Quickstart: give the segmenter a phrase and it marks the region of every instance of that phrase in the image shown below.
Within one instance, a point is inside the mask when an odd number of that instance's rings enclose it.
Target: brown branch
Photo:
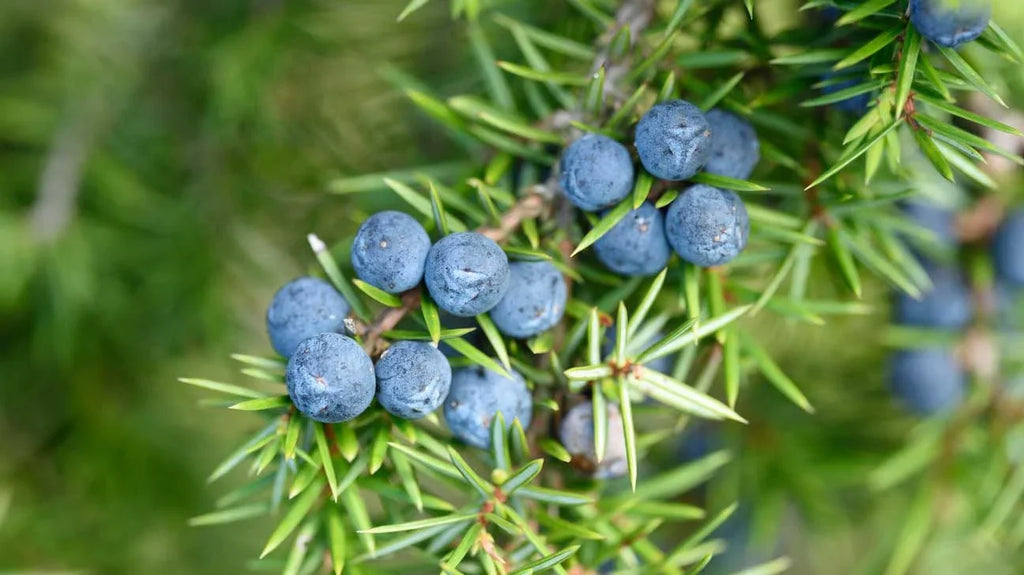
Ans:
[[[477,231],[481,234],[497,242],[501,242],[507,239],[521,224],[523,220],[538,217],[544,210],[546,203],[542,196],[531,192],[519,199],[507,213],[503,214],[497,227],[481,227]]]
[[[332,456],[339,455],[340,451],[337,441],[336,433],[333,424],[323,424],[325,435],[329,446],[329,451]]]
[[[388,308],[382,311],[370,325],[365,327],[363,347],[371,357],[376,357],[386,349],[386,342],[382,341],[382,334],[395,328],[402,319],[409,313],[419,307],[421,300],[421,288],[418,287],[403,293],[401,297],[402,305],[396,308]]]

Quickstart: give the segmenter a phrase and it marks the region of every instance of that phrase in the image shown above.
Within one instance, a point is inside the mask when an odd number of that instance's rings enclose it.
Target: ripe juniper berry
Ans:
[[[589,134],[580,138],[567,147],[560,160],[560,184],[572,204],[585,211],[596,211],[614,205],[629,195],[632,189],[634,172],[632,161],[626,148],[614,140],[603,135]]]
[[[449,394],[444,404],[444,415],[449,428],[456,437],[468,444],[486,450],[490,445],[490,427],[496,414],[500,411],[508,425],[517,417],[525,429],[530,423],[532,411],[532,397],[521,375],[512,370],[510,377],[480,367],[476,366],[454,371]]]
[[[684,259],[698,266],[707,267],[724,264],[736,257],[745,248],[749,234],[750,226],[746,209],[741,199],[734,192],[699,184],[690,187],[673,202],[666,216],[666,236],[670,245]]]
[[[395,294],[410,290],[420,283],[423,276],[426,258],[431,246],[430,238],[418,221],[403,212],[385,211],[374,214],[361,225],[354,239],[351,250],[352,264],[357,275],[364,281],[389,293]]]
[[[605,267],[618,274],[629,276],[646,276],[655,274],[667,265],[671,252],[664,231],[664,216],[652,203],[646,202],[637,209],[630,212],[597,241],[594,245],[595,254]]]
[[[275,294],[266,312],[266,321],[269,338],[274,349],[282,356],[289,357],[301,341],[323,332],[340,332],[344,326],[344,320],[350,310],[349,304],[339,292],[329,283],[321,279],[312,277],[301,277],[286,284]]]
[[[753,171],[760,158],[760,149],[758,137],[753,127],[744,119],[731,113],[718,109],[712,109],[705,116],[712,132],[710,156],[703,171],[737,179],[747,179]]]
[[[373,400],[376,385],[372,361],[359,344],[350,338],[336,333],[322,333],[304,340],[298,345],[286,367],[286,383],[289,396],[298,410],[313,420],[326,423],[335,423],[349,420],[364,412]]]
[[[448,394],[452,377],[452,372],[447,359],[439,350],[429,343],[414,341],[401,341],[394,344],[383,353],[376,365],[377,391],[377,399],[388,412],[396,416],[407,419],[419,419],[431,413],[441,405]]]
[[[555,266],[548,262],[515,262],[510,265],[509,288],[504,296],[490,312],[490,316],[497,328],[505,335],[517,338],[528,338],[539,334],[549,329],[558,323],[564,314],[567,297],[567,289],[564,278]]]
[[[450,234],[439,241],[429,250],[425,270],[425,281],[430,294],[438,307],[455,316],[468,317],[487,312],[497,304],[507,291],[509,282],[509,266],[507,256],[498,244],[484,235],[472,232]]]
[[[657,177],[669,180],[681,180],[693,177],[710,158],[712,133],[706,118],[696,106],[684,100],[672,100],[656,104],[640,119],[635,132],[635,145],[641,161],[648,172]]]

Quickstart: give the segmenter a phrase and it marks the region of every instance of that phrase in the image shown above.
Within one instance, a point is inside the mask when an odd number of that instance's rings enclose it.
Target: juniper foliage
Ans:
[[[420,287],[395,296],[353,278],[342,237],[307,237],[322,272],[354,307],[347,327],[373,357],[397,340],[430,341],[454,349],[453,367],[474,365],[500,372],[515,369],[530,382],[536,411],[529,427],[499,417],[493,425],[489,452],[455,444],[436,414],[411,423],[375,407],[345,424],[319,424],[296,412],[283,389],[283,360],[259,354],[235,354],[249,385],[188,378],[181,381],[221,394],[212,404],[257,414],[264,423],[213,471],[211,481],[246,466],[252,481],[224,496],[218,509],[192,519],[192,524],[212,526],[270,514],[278,521],[261,552],[262,564],[287,573],[436,571],[447,573],[695,573],[731,563],[722,525],[742,517],[742,502],[717,500],[719,472],[734,457],[728,450],[702,449],[692,458],[645,465],[649,454],[671,450],[680,437],[696,437],[707,420],[727,429],[755,418],[759,405],[738,406],[754,382],[767,382],[781,398],[808,413],[816,411],[803,388],[820,382],[794,380],[773,356],[764,324],[787,322],[812,326],[871,311],[859,301],[870,278],[917,297],[930,288],[918,252],[941,250],[934,237],[902,216],[898,204],[941,178],[962,183],[980,198],[999,196],[987,157],[1023,160],[986,139],[992,131],[1022,136],[988,111],[1005,105],[997,73],[1000,59],[1019,67],[1022,51],[995,21],[963,52],[928,44],[908,21],[905,1],[807,2],[790,25],[769,30],[761,24],[759,1],[573,0],[558,26],[542,30],[514,13],[507,2],[452,0],[449,5],[480,78],[472,91],[449,96],[434,92],[428,81],[392,71],[389,79],[464,152],[465,162],[417,166],[333,180],[328,193],[354,196],[386,190],[434,236],[475,229],[499,242],[512,260],[549,261],[572,283],[564,321],[529,341],[504,338],[485,314],[471,328],[443,326],[437,307]],[[1019,408],[1000,402],[993,371],[974,366],[976,385],[956,416],[924,420],[904,445],[868,475],[867,487],[878,493],[907,487],[914,495],[900,521],[899,537],[865,557],[865,568],[905,574],[930,541],[942,541],[934,527],[949,491],[944,467],[958,468],[956,495],[977,515],[962,523],[992,552],[1018,558],[1024,527],[1018,518],[1024,475],[1019,465]],[[560,198],[554,166],[564,145],[589,132],[629,143],[637,118],[655,103],[683,97],[705,111],[719,107],[748,120],[759,133],[762,159],[751,181],[700,172],[682,185],[638,173],[631,195],[602,214],[577,214]],[[623,279],[605,271],[593,256],[593,245],[629,212],[649,200],[661,208],[671,204],[688,183],[712,185],[742,194],[753,226],[746,251],[725,266],[705,270],[675,258],[655,277]],[[603,454],[612,434],[623,435],[628,481],[590,480],[588,463],[567,453],[556,432],[562,414],[580,401],[593,404],[594,453]],[[958,334],[878,325],[891,346],[950,345]],[[743,574],[782,573],[791,563],[785,556],[769,556]],[[797,507],[813,518],[816,481],[809,479]],[[813,285],[824,268],[842,288],[825,297]],[[412,0],[397,20],[414,20],[428,0]],[[519,55],[498,60],[495,45],[511,40]],[[967,341],[990,347],[994,338],[986,332]],[[610,425],[608,404],[617,403],[621,417]],[[672,369],[658,372],[650,365],[667,357]],[[855,97],[865,106],[843,106]]]

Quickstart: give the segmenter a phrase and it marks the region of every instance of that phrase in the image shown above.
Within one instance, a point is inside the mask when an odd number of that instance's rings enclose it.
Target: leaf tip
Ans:
[[[325,243],[314,233],[308,233],[307,236],[307,240],[312,250],[315,254],[319,254],[325,252],[327,248]]]

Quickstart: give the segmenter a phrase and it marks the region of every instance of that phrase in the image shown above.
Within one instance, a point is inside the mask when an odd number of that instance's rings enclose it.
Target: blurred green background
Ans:
[[[269,526],[256,522],[205,530],[186,527],[185,519],[210,509],[222,486],[207,487],[205,477],[255,420],[195,407],[196,393],[175,381],[176,376],[233,377],[227,354],[234,350],[269,351],[263,332],[263,309],[275,289],[313,263],[304,235],[311,230],[332,241],[351,233],[359,215],[325,192],[325,183],[338,175],[364,173],[451,157],[453,151],[381,75],[385,63],[443,84],[471,89],[476,78],[461,73],[459,38],[441,2],[401,26],[395,23],[402,1],[15,0],[0,3],[0,503],[10,500],[0,527],[0,570],[87,570],[94,573],[233,573],[258,551]]]
[[[206,486],[206,475],[256,421],[244,415],[196,408],[198,394],[174,381],[180,375],[233,379],[230,351],[269,352],[263,331],[263,309],[276,287],[313,265],[304,236],[310,230],[333,242],[350,235],[362,213],[325,189],[330,178],[460,158],[459,153],[386,79],[395,69],[413,74],[447,94],[478,91],[479,79],[444,2],[434,2],[400,26],[393,21],[406,0],[10,0],[0,3],[0,572],[181,573],[236,573],[259,551],[270,525],[258,520],[209,529],[188,528],[186,518],[209,510],[223,486]],[[816,419],[798,413],[770,392],[747,398],[759,413],[747,435],[755,449],[735,479],[762,496],[762,503],[784,509],[788,493],[828,505],[802,505],[812,535],[786,543],[804,572],[816,573],[823,565],[856,563],[876,524],[856,525],[864,494],[838,499],[825,485],[845,496],[868,466],[895,446],[912,422],[890,405],[880,370],[883,353],[877,346],[861,345],[879,320],[866,317],[815,330],[771,327],[779,361],[805,388],[820,411]],[[541,0],[514,4],[540,26],[564,17],[567,6]],[[864,406],[880,410],[874,429],[858,425]],[[787,434],[780,431],[811,440],[786,451]],[[871,300],[884,306],[885,290],[875,287]],[[874,519],[882,524],[902,507]],[[792,15],[794,2],[778,2]]]

